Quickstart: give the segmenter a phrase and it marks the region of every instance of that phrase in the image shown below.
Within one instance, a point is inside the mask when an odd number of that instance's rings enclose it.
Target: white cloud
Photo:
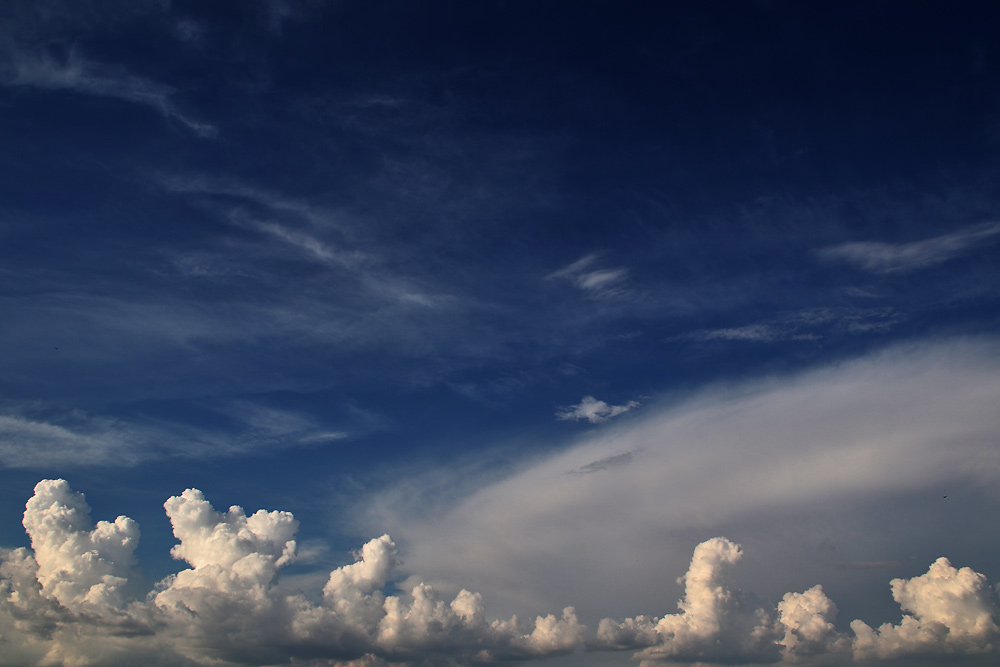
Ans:
[[[415,474],[357,508],[360,525],[376,525],[392,533],[408,554],[403,568],[434,581],[457,579],[486,596],[500,613],[543,612],[553,599],[573,604],[582,622],[592,625],[607,615],[622,618],[653,607],[657,599],[646,582],[656,581],[665,568],[683,570],[693,544],[712,535],[730,534],[761,555],[749,563],[762,594],[780,600],[792,575],[802,578],[802,590],[818,582],[827,590],[853,591],[838,607],[853,609],[863,595],[859,581],[879,571],[842,566],[853,563],[891,567],[936,544],[962,544],[967,551],[992,550],[996,538],[988,531],[954,531],[960,512],[1000,512],[1000,497],[984,491],[1000,485],[1000,412],[1000,350],[992,340],[958,339],[922,345],[902,345],[850,361],[789,376],[768,377],[725,388],[708,388],[688,400],[647,400],[640,415],[589,433],[550,457],[535,461],[500,481],[491,478],[477,488],[466,469],[456,470],[450,484],[444,471],[435,470],[425,483]],[[464,499],[439,500],[456,486],[471,490]],[[841,545],[836,553],[815,550],[823,538]],[[923,512],[947,512],[929,526]],[[475,561],[460,557],[469,545],[475,545]],[[629,545],[628,567],[622,567],[622,545]],[[939,507],[942,493],[949,493],[948,507]],[[802,556],[786,563],[788,552]]]
[[[773,326],[765,324],[752,324],[747,326],[710,330],[704,332],[697,336],[703,340],[736,340],[759,341],[772,341],[784,337],[784,332],[776,330]]]
[[[230,401],[205,405],[233,421],[233,428],[227,432],[190,427],[166,421],[143,418],[124,419],[90,414],[77,410],[64,412],[38,405],[19,406],[20,412],[8,407],[8,414],[0,414],[0,465],[9,468],[24,468],[48,466],[100,465],[131,466],[147,461],[175,457],[198,458],[231,456],[251,451],[328,445],[351,436],[349,432],[327,428],[304,415],[247,401]]]
[[[43,90],[64,90],[87,95],[117,99],[152,108],[163,116],[177,121],[201,137],[214,137],[218,130],[210,124],[196,120],[180,111],[172,99],[176,91],[169,86],[131,74],[122,68],[116,68],[85,60],[75,52],[71,51],[64,62],[58,62],[50,56],[42,54],[32,55],[25,53],[18,54],[8,66],[9,71],[4,81],[8,85],[32,87]]]
[[[653,619],[640,616],[617,623],[611,619],[603,619],[598,628],[595,648],[627,648],[646,647],[636,656],[651,664],[662,662],[726,662],[733,661],[774,662],[778,656],[772,619],[764,609],[755,606],[729,587],[726,581],[727,570],[743,557],[739,546],[722,537],[703,542],[696,547],[687,573],[681,580],[685,587],[684,597],[678,604],[681,613]]]
[[[585,631],[571,608],[527,622],[515,618],[488,622],[481,596],[464,589],[448,601],[431,586],[420,583],[403,596],[384,593],[396,564],[394,543],[386,534],[363,546],[357,562],[331,571],[318,605],[277,585],[281,569],[295,560],[297,522],[289,512],[260,510],[248,516],[240,506],[217,512],[197,489],[189,489],[164,504],[178,542],[170,554],[190,566],[158,582],[144,598],[136,593],[133,555],[139,536],[138,525],[126,517],[92,525],[84,498],[63,480],[43,480],[27,504],[23,520],[33,548],[5,551],[0,562],[0,636],[5,644],[0,664],[123,664],[157,655],[150,664],[255,664],[286,661],[291,657],[317,657],[364,661],[367,654],[395,661],[420,660],[436,655],[485,661],[517,659],[565,653],[580,645]]]
[[[823,248],[818,251],[820,257],[829,260],[842,261],[853,264],[866,271],[884,274],[908,272],[942,263],[972,249],[976,244],[987,241],[1000,233],[1000,223],[986,223],[951,233],[909,243],[895,244],[876,242],[852,242]]]
[[[592,423],[603,423],[638,406],[638,401],[630,401],[623,405],[610,405],[591,396],[584,396],[579,404],[561,408],[556,413],[556,417],[561,420],[586,420]]]
[[[591,253],[556,271],[549,274],[546,279],[563,279],[569,281],[592,297],[607,297],[615,295],[621,292],[622,286],[628,277],[628,268],[596,268],[602,253]]]
[[[906,613],[898,625],[884,624],[876,631],[860,620],[853,621],[850,628],[855,632],[854,649],[856,658],[894,658],[946,654],[981,654],[995,652],[1000,646],[1000,629],[997,624],[998,614],[993,591],[984,576],[967,567],[957,569],[945,558],[939,558],[924,575],[909,580],[893,578],[891,585],[893,598]]]
[[[838,662],[843,662],[850,647],[848,639],[836,630],[834,622],[837,612],[836,606],[825,594],[821,586],[817,585],[801,593],[791,592],[785,594],[778,604],[778,621],[777,630],[782,634],[778,642],[782,648],[782,654],[785,661],[823,664],[828,659]]]
[[[60,423],[13,413],[0,416],[0,464],[8,468],[35,467],[58,464],[106,464],[131,465],[141,458],[135,446],[139,435],[125,423],[109,418],[96,417],[77,412],[63,415]]]
[[[884,624],[877,632],[859,620],[851,624],[854,640],[834,627],[837,609],[820,586],[785,594],[775,609],[733,585],[732,568],[744,558],[741,546],[724,537],[711,538],[696,546],[686,574],[678,580],[685,588],[676,613],[656,618],[637,616],[618,621],[604,617],[590,641],[573,607],[532,619],[488,620],[482,595],[463,589],[450,598],[423,582],[398,595],[386,593],[398,565],[396,545],[387,534],[366,543],[354,562],[331,571],[319,603],[277,586],[282,568],[295,559],[297,522],[289,512],[259,510],[249,516],[238,506],[219,513],[193,488],[164,503],[178,543],[170,553],[190,566],[158,582],[145,597],[135,587],[134,553],[140,533],[135,522],[124,516],[92,525],[86,500],[63,480],[42,480],[25,507],[24,524],[33,546],[0,553],[0,665],[236,665],[296,662],[357,667],[396,664],[450,665],[533,659],[570,653],[586,644],[589,650],[640,649],[634,656],[644,665],[685,662],[743,664],[771,663],[819,665],[934,655],[991,655],[997,653],[996,595],[983,575],[940,559],[922,576],[891,581],[893,596],[907,614],[900,625]]]

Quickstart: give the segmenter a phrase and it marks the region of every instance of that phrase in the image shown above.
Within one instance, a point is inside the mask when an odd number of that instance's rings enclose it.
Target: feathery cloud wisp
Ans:
[[[868,272],[884,274],[908,272],[943,263],[971,249],[976,244],[991,239],[1000,233],[1000,223],[986,223],[951,233],[909,243],[895,244],[879,242],[851,242],[819,249],[818,254],[823,259],[848,262]]]
[[[64,90],[92,96],[113,98],[152,108],[166,118],[174,119],[199,136],[205,138],[215,137],[218,133],[217,128],[211,124],[193,119],[179,110],[172,98],[176,92],[172,87],[132,74],[121,68],[115,68],[88,61],[71,50],[65,63],[61,63],[46,55],[19,54],[7,68],[9,72],[4,78],[6,85],[31,87],[43,90]]]

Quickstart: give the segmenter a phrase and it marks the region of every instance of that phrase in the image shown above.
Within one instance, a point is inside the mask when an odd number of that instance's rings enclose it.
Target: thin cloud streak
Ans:
[[[882,274],[905,273],[941,264],[967,252],[972,252],[977,244],[989,241],[1000,233],[1000,223],[985,223],[956,232],[909,243],[895,244],[876,242],[851,242],[820,249],[817,253],[822,259],[845,262],[872,273]]]
[[[181,112],[172,99],[176,91],[169,86],[128,73],[124,68],[115,68],[86,60],[71,50],[64,64],[49,56],[41,55],[33,56],[23,53],[17,55],[7,67],[5,85],[30,87],[50,91],[67,91],[87,95],[117,99],[152,108],[166,118],[176,120],[201,138],[215,138],[218,134],[217,128],[211,124],[196,120]]]

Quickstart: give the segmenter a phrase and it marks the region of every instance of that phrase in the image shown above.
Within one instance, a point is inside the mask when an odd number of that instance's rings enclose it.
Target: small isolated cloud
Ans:
[[[784,332],[777,329],[773,326],[765,324],[753,324],[745,326],[704,331],[696,336],[702,340],[759,341],[773,341],[784,337]]]
[[[631,410],[640,404],[636,401],[630,401],[623,405],[610,405],[591,396],[584,396],[580,403],[575,405],[561,408],[555,413],[558,420],[586,420],[593,424],[606,422],[610,419]]]
[[[988,223],[967,228],[957,232],[910,243],[896,244],[877,242],[851,242],[820,249],[817,254],[823,259],[849,263],[869,272],[883,274],[908,272],[943,263],[971,249],[978,243],[987,241],[1000,234],[1000,223]]]
[[[218,131],[213,125],[193,119],[179,110],[172,99],[175,91],[172,87],[129,73],[125,70],[87,61],[74,52],[70,52],[65,62],[59,62],[48,55],[33,55],[21,54],[9,65],[4,81],[7,85],[31,87],[43,90],[64,90],[86,95],[118,99],[152,108],[163,116],[177,121],[199,136],[205,138],[214,137]]]
[[[594,297],[606,297],[619,293],[628,277],[628,269],[619,267],[613,268],[603,268],[598,266],[601,253],[591,253],[548,275],[546,279],[561,279],[569,281],[587,294]]]

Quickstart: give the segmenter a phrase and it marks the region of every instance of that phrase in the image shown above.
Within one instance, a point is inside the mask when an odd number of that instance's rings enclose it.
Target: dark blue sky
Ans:
[[[758,442],[768,471],[806,480],[815,467],[843,472],[850,485],[818,480],[804,496],[772,498],[742,519],[706,500],[682,512],[631,514],[629,501],[602,481],[593,491],[623,524],[673,545],[663,583],[682,574],[694,546],[723,532],[749,550],[755,539],[801,561],[800,551],[840,540],[838,556],[818,555],[787,581],[763,567],[754,573],[764,596],[818,583],[841,594],[841,632],[854,617],[872,624],[899,620],[887,580],[918,575],[939,555],[1000,580],[995,538],[997,416],[966,407],[996,404],[1000,289],[1000,59],[996,9],[983,2],[705,3],[510,2],[150,2],[15,0],[0,7],[0,498],[0,546],[28,546],[20,510],[40,479],[63,478],[88,497],[95,521],[127,513],[144,528],[137,552],[147,584],[179,569],[162,501],[194,486],[218,506],[292,510],[315,554],[290,567],[297,577],[350,562],[350,550],[390,529],[401,550],[404,576],[470,576],[450,584],[497,594],[497,615],[547,613],[575,604],[592,632],[601,614],[671,614],[678,591],[657,588],[664,604],[643,609],[647,556],[638,557],[631,585],[605,613],[570,591],[614,559],[604,546],[561,589],[520,596],[501,577],[464,570],[433,550],[436,543],[482,541],[483,569],[515,569],[534,552],[490,552],[486,535],[525,539],[546,522],[511,524],[484,509],[498,493],[551,505],[548,521],[571,526],[572,503],[552,500],[563,481],[531,485],[532,475],[593,449],[594,462],[579,461],[580,480],[620,474],[620,488],[644,489],[640,472],[674,474],[675,456],[698,440],[700,486],[738,459],[736,441]],[[726,424],[731,413],[769,415],[678,443],[688,411],[718,410],[710,424]],[[920,537],[922,499],[948,494],[957,512]],[[872,463],[925,451],[955,453],[934,464],[943,474]],[[776,397],[798,386],[815,387],[816,403],[800,409]],[[872,544],[864,512],[899,529]],[[583,553],[597,534],[587,528],[566,539],[566,550]],[[785,513],[816,533],[774,536]],[[891,454],[888,433],[913,432],[912,449]],[[548,569],[527,567],[522,582],[547,581]],[[832,431],[796,430],[802,414]],[[821,464],[803,454],[814,446],[833,451]],[[838,459],[863,443],[870,457]]]

